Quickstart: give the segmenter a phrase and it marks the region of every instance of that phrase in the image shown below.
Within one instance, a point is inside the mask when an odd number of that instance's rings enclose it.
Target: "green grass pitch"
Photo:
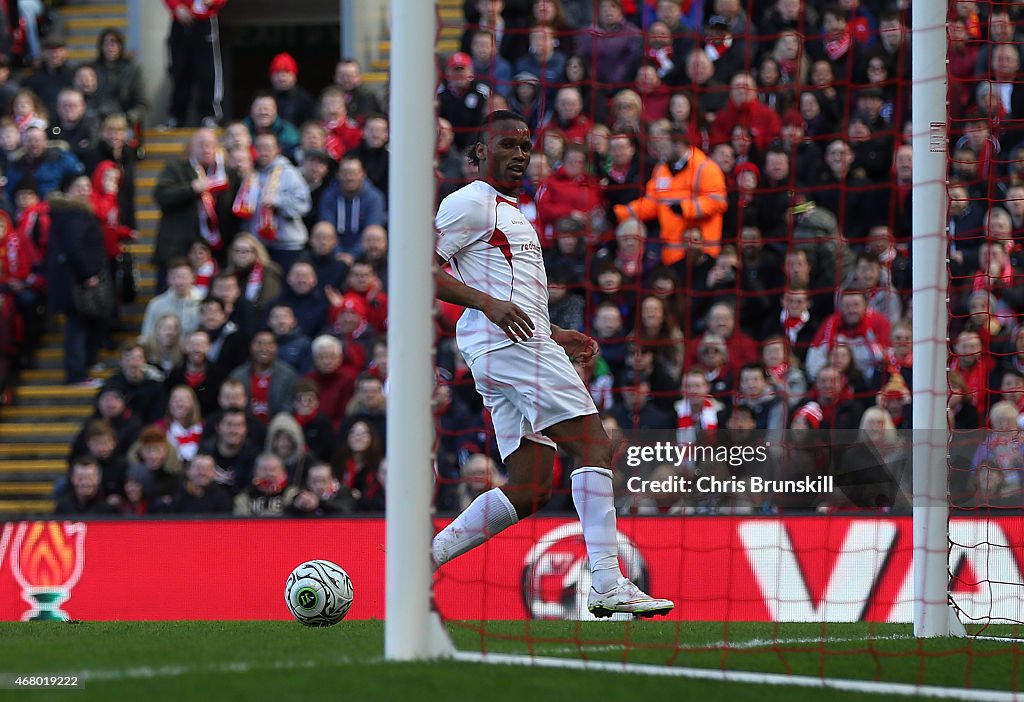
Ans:
[[[0,699],[80,701],[91,700],[347,700],[370,701],[484,699],[488,702],[521,701],[701,699],[756,702],[817,700],[908,699],[904,697],[615,673],[546,669],[450,662],[399,664],[383,662],[383,622],[354,621],[323,629],[309,629],[291,622],[0,623],[0,674],[77,674],[85,676],[80,690],[0,691]],[[918,642],[907,625],[735,624],[644,621],[595,623],[527,622],[449,623],[449,631],[460,650],[520,653],[531,648],[538,655],[698,667],[771,672],[1001,690],[1020,690],[1022,645],[1013,642],[947,639]],[[725,638],[733,648],[713,648]],[[1014,635],[1018,632],[1005,627],[999,634]]]

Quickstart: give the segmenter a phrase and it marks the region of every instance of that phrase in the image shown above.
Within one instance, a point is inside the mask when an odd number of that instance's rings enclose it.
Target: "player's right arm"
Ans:
[[[435,228],[438,234],[434,260],[434,275],[437,298],[445,302],[480,311],[513,341],[528,340],[533,334],[534,324],[527,314],[512,302],[498,299],[484,292],[468,286],[445,271],[444,267],[452,257],[465,248],[489,235],[494,230],[494,222],[489,220],[487,214],[494,210],[476,201],[463,190],[449,196],[442,202],[435,220]]]

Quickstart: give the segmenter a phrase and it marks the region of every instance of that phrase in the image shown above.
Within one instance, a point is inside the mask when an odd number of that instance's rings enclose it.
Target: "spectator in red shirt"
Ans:
[[[719,336],[725,340],[730,364],[735,369],[741,368],[750,363],[757,363],[760,359],[759,345],[753,338],[743,332],[737,327],[735,310],[731,304],[726,302],[717,302],[710,307],[707,317],[707,333]],[[696,354],[691,353],[691,363],[697,362]],[[695,353],[700,344],[691,345]]]
[[[988,412],[988,390],[990,386],[989,377],[995,366],[989,349],[984,348],[980,335],[973,331],[962,331],[956,338],[955,355],[950,364],[950,369],[960,373],[968,389],[963,399],[976,408],[981,416]]]
[[[38,251],[24,230],[15,228],[7,214],[0,210],[0,325],[5,326],[0,332],[0,338],[6,337],[16,343],[24,341],[28,335],[32,341],[37,333],[25,334],[23,322],[30,322],[29,326],[34,330],[33,321],[30,317],[34,317],[39,299],[39,290],[44,284],[35,271],[41,261]],[[0,355],[8,350],[0,348]]]
[[[730,82],[729,100],[717,116],[710,129],[710,140],[712,144],[727,142],[731,137],[733,128],[738,125],[745,126],[750,132],[755,144],[760,151],[764,151],[773,140],[779,137],[781,129],[781,122],[778,114],[766,105],[758,100],[756,86],[753,78],[748,73],[739,73]]]
[[[327,133],[326,142],[326,149],[328,153],[334,160],[338,160],[347,152],[356,148],[361,144],[363,135],[362,130],[356,121],[349,116],[345,94],[339,87],[330,86],[321,93],[320,100],[320,111],[322,124]]]
[[[383,291],[380,278],[371,262],[362,259],[357,259],[353,263],[348,274],[346,292],[355,293],[364,299],[367,305],[367,320],[372,327],[382,333],[386,331],[387,325],[388,295]],[[333,306],[337,306],[329,294]]]
[[[583,112],[583,102],[581,94],[578,88],[570,86],[559,89],[555,98],[555,111],[550,118],[542,127],[536,141],[541,142],[546,132],[558,128],[569,143],[585,143],[587,135],[594,124]]]
[[[586,166],[587,152],[586,147],[578,144],[572,144],[567,147],[562,165],[546,182],[548,193],[538,204],[539,223],[541,231],[554,224],[559,219],[570,216],[587,225],[591,224],[595,218],[604,219],[604,207],[601,187],[595,178],[587,173]]]
[[[812,377],[826,364],[833,348],[842,344],[849,346],[853,354],[855,363],[864,375],[869,378],[874,374],[877,365],[883,361],[890,346],[890,321],[885,315],[869,308],[867,296],[862,290],[848,289],[841,294],[838,311],[826,318],[819,329],[807,355],[807,374]]]
[[[333,427],[337,428],[345,417],[347,407],[354,392],[355,380],[359,372],[359,368],[343,362],[344,356],[342,342],[334,336],[322,335],[313,340],[312,347],[314,369],[306,376],[317,385],[321,412],[331,420]]]

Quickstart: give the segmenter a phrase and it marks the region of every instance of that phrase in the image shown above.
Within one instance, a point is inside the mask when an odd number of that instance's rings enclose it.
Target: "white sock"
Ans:
[[[622,574],[619,567],[617,543],[616,517],[611,470],[595,467],[582,467],[571,472],[572,495],[581,523],[591,568],[593,588],[598,592],[607,592],[615,587]]]
[[[500,489],[495,488],[480,495],[454,520],[433,538],[432,552],[435,568],[460,555],[478,546],[518,521],[518,515],[505,494]]]

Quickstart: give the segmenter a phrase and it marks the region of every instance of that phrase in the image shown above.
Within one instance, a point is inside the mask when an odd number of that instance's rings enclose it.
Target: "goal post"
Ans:
[[[434,3],[421,0],[393,0],[391,5],[390,182],[389,311],[389,396],[387,406],[387,451],[388,461],[386,518],[385,655],[388,660],[412,660],[440,656],[444,643],[439,626],[433,626],[430,610],[430,504],[432,493],[430,457],[433,438],[433,424],[430,405],[434,377],[432,352],[434,287],[432,277],[435,127],[433,103],[436,82],[435,41],[436,11]]]
[[[946,372],[948,313],[946,295],[948,280],[946,261],[946,198],[945,181],[947,145],[946,72],[946,5],[939,0],[914,0],[912,11],[913,194],[912,229],[913,289],[913,429],[918,438],[913,451],[914,631],[918,637],[947,636],[951,633],[947,602],[948,507],[945,438],[947,428],[945,394],[937,391],[947,387]]]

